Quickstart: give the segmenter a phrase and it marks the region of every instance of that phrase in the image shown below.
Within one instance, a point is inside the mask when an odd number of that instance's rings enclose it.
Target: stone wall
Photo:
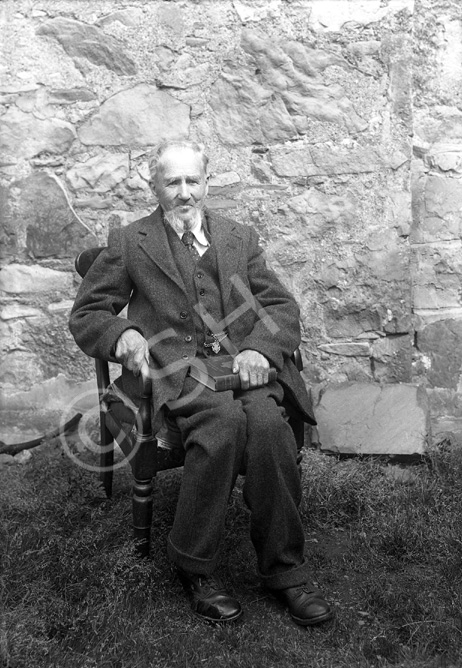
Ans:
[[[462,328],[460,285],[461,136],[462,12],[451,0],[122,0],[8,0],[0,6],[5,57],[0,86],[3,209],[5,223],[2,237],[0,382],[5,406],[43,401],[43,389],[67,398],[69,389],[85,387],[93,368],[67,332],[67,318],[78,284],[72,260],[80,248],[104,243],[110,228],[126,224],[152,210],[155,203],[148,184],[147,151],[163,136],[183,136],[204,142],[211,157],[212,175],[209,206],[257,228],[272,266],[299,301],[302,311],[304,372],[320,413],[330,387],[352,396],[359,387],[404,384],[428,389],[435,431],[462,430],[459,380],[462,352],[459,341]]]

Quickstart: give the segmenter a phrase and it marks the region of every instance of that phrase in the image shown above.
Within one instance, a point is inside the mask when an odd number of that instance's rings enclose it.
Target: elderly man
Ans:
[[[298,511],[301,493],[295,440],[281,404],[285,392],[307,423],[315,423],[304,385],[290,358],[300,341],[299,311],[295,301],[266,264],[254,229],[207,211],[204,204],[208,188],[207,158],[202,147],[190,141],[168,141],[157,147],[150,161],[153,189],[160,204],[153,214],[109,234],[108,247],[98,257],[82,282],[70,319],[70,328],[79,346],[89,355],[123,363],[122,388],[136,402],[140,372],[154,377],[154,428],[159,427],[163,414],[175,418],[185,447],[184,472],[174,521],[168,540],[168,552],[196,613],[207,620],[224,622],[238,619],[243,612],[238,601],[225,590],[216,573],[228,499],[239,473],[245,472],[243,495],[250,512],[250,529],[262,583],[285,603],[293,619],[303,626],[321,623],[332,617],[331,608],[312,583],[304,552],[304,534]],[[201,385],[187,373],[191,362],[224,353],[233,353],[233,371],[240,376],[241,389],[215,392]],[[277,369],[277,380],[268,382],[269,366]],[[128,304],[127,319],[119,318],[118,313]]]

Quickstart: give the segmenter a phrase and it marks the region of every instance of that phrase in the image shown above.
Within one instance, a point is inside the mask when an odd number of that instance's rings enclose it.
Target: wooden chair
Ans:
[[[152,379],[140,378],[141,399],[137,412],[121,400],[108,400],[108,390],[110,386],[109,365],[105,360],[96,359],[95,364],[100,410],[100,478],[106,494],[110,499],[112,491],[114,460],[114,441],[118,444],[130,464],[134,478],[133,489],[133,525],[136,548],[139,556],[149,556],[152,515],[152,503],[153,481],[159,471],[180,467],[184,464],[184,451],[179,430],[174,423],[166,421],[160,432],[154,435],[151,426],[152,398]],[[302,459],[302,449],[304,445],[304,423],[289,403],[284,401],[289,423],[294,433],[297,445],[299,467]],[[97,247],[82,251],[75,260],[76,271],[83,278],[92,264],[104,247]],[[300,351],[296,350],[292,359],[300,372],[303,367]]]

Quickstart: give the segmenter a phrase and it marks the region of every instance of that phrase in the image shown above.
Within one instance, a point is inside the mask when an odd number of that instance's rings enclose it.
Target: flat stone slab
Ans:
[[[322,451],[329,451],[341,454],[376,455],[412,455],[425,453],[430,436],[430,417],[427,394],[424,388],[411,384],[398,384],[382,385],[371,383],[345,383],[328,387],[321,395],[315,408],[320,443]]]

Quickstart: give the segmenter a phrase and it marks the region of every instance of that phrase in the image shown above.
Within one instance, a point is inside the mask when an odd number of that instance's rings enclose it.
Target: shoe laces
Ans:
[[[309,584],[303,584],[293,588],[294,590],[296,599],[304,594],[310,595],[313,599],[321,594],[320,590],[316,588]]]
[[[218,576],[210,574],[211,575],[199,575],[198,579],[201,586],[207,586],[212,591],[220,592],[218,591],[224,591],[224,586],[222,582]]]

